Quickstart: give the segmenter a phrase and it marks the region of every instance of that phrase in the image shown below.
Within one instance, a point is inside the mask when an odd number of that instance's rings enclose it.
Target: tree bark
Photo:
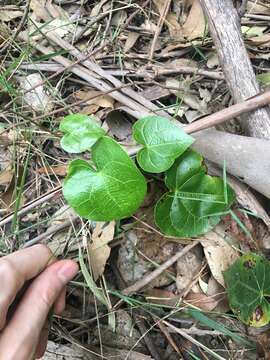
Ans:
[[[242,101],[259,93],[260,90],[242,37],[240,25],[240,20],[236,10],[233,5],[232,0],[199,0],[209,23],[210,32],[218,54],[221,66],[223,70],[228,87],[235,103]],[[247,134],[254,137],[270,139],[270,110],[268,106],[257,110],[249,114],[241,116],[240,121]]]

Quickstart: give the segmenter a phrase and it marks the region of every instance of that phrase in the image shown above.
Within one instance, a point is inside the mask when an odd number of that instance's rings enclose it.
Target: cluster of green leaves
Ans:
[[[228,295],[231,308],[241,321],[250,326],[259,327],[266,325],[270,322],[270,304],[268,300],[270,295],[270,262],[263,257],[253,253],[249,253],[242,256],[238,259],[235,262],[228,270],[224,272],[224,277],[227,287]]]
[[[221,214],[227,211],[234,199],[234,194],[230,187],[219,178],[207,175],[202,156],[189,148],[194,139],[166,118],[158,116],[147,116],[137,121],[133,127],[133,137],[142,146],[137,155],[137,161],[142,170],[148,173],[165,173],[165,183],[169,190],[157,203],[155,209],[155,222],[165,234],[184,237],[196,236],[207,232],[219,222]],[[75,160],[70,163],[67,176],[64,182],[63,189],[64,197],[80,216],[96,221],[105,221],[121,219],[131,216],[143,202],[147,188],[145,177],[121,146],[114,140],[107,136],[94,117],[78,114],[66,116],[60,124],[60,129],[64,134],[60,144],[66,152],[77,153],[91,150],[91,162],[80,159]]]

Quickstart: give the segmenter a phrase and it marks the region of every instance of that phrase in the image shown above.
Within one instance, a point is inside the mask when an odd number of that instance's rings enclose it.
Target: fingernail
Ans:
[[[78,267],[76,263],[74,262],[69,261],[69,262],[63,264],[58,271],[58,273],[57,274],[61,281],[65,282],[66,283],[73,279],[74,277],[78,272]]]

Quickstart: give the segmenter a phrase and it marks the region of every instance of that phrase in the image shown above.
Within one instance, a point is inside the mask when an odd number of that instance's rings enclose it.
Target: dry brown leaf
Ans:
[[[9,27],[5,24],[4,23],[0,23],[0,45],[6,41],[9,37],[10,35],[10,31]]]
[[[107,2],[107,0],[103,0],[98,2],[97,2],[95,6],[93,7],[89,16],[89,18],[91,18],[97,16],[101,13],[101,9],[103,5]]]
[[[163,14],[162,13],[164,6],[164,0],[153,0],[153,2],[155,5],[157,9],[159,14]]]
[[[256,335],[259,347],[258,348],[258,354],[260,359],[269,360],[270,360],[270,330],[268,329],[262,333]]]
[[[226,313],[230,309],[228,301],[224,287],[217,282],[215,278],[211,275],[211,276],[208,282],[207,290],[206,295],[209,296],[214,296],[214,298],[218,301],[218,305],[216,306],[215,311]]]
[[[199,0],[195,0],[191,8],[190,12],[186,21],[184,25],[183,26],[183,33],[185,37],[189,40],[194,40],[194,39],[203,37],[205,33],[206,22],[204,16],[203,11],[199,2]]]
[[[196,248],[194,248],[185,255],[181,257],[182,258],[177,261],[177,268],[176,285],[179,292],[182,292],[188,289],[188,288],[191,284],[194,277],[198,274],[200,269],[202,266],[202,255],[200,251]]]
[[[57,165],[55,166],[41,167],[36,171],[40,174],[47,174],[52,175],[65,176],[67,173],[67,165]],[[0,174],[0,179],[1,179],[1,175]],[[1,180],[0,181],[1,183]]]
[[[124,53],[126,53],[133,47],[140,36],[141,35],[137,32],[129,32],[124,47]]]
[[[113,16],[111,22],[111,24],[117,27],[122,26],[124,23],[127,17],[127,12],[124,10],[119,10],[121,11],[117,11]]]
[[[107,95],[102,95],[102,92],[94,90],[87,91],[81,90],[80,90],[75,93],[74,92],[74,97],[79,100],[85,100],[87,105],[96,105],[97,107],[108,108],[113,108],[114,106],[114,99]],[[91,98],[92,99],[88,100],[90,96]]]
[[[183,34],[183,30],[181,26],[178,21],[176,14],[175,14],[171,12],[167,15],[165,23],[168,27],[170,35],[170,36],[175,38],[182,39],[184,38]]]
[[[178,304],[181,299],[180,295],[175,295],[175,294],[171,292],[166,290],[153,288],[154,289],[149,289],[145,294],[146,300],[150,303],[167,306],[171,306],[174,307]]]
[[[13,172],[10,168],[8,169],[3,170],[5,171],[0,172],[0,185],[4,186],[8,185],[11,181],[13,176]]]
[[[208,57],[207,63],[207,67],[211,69],[215,67],[219,66],[219,59],[217,53],[213,52],[214,53],[210,53]]]
[[[189,294],[185,297],[185,301],[189,304],[198,308],[199,308],[204,311],[211,311],[215,309],[218,304],[218,300],[216,300],[214,296],[211,296],[211,297],[201,293],[197,293],[189,292]]]
[[[92,270],[94,280],[96,280],[103,274],[105,267],[107,261],[110,255],[111,248],[107,244],[114,239],[114,235],[115,227],[115,223],[116,222],[112,221],[108,223],[101,222],[97,222],[94,230],[92,236],[91,241],[88,245],[89,255],[90,259],[90,263]]]
[[[19,17],[21,17],[23,16],[23,12],[17,9],[19,8],[12,6],[9,7],[1,8],[0,9],[0,21],[7,22],[11,21]]]
[[[22,97],[22,101],[26,103],[32,110],[40,112],[48,112],[52,110],[54,105],[50,96],[46,93],[43,85],[38,86],[37,86],[43,82],[42,76],[38,73],[34,73],[25,77],[21,77],[17,80],[19,80],[22,91],[27,91]],[[29,90],[36,86],[31,92]]]
[[[35,17],[35,20],[39,21],[40,20],[50,20],[50,15],[47,9],[46,8],[46,0],[31,0],[30,5],[30,9],[32,10]]]
[[[247,6],[247,12],[251,14],[261,14],[265,15],[270,14],[270,9],[269,4],[263,4],[260,2],[259,4],[259,1],[248,1]]]
[[[257,36],[249,38],[248,40],[251,41],[253,45],[256,45],[260,47],[269,47],[270,41],[270,33],[269,33],[258,36]]]
[[[234,262],[239,256],[237,250],[227,241],[230,241],[225,233],[224,229],[222,225],[218,225],[215,230],[210,232],[205,235],[201,241],[201,245],[203,246],[205,256],[207,260],[209,267],[214,278],[225,288],[225,284],[223,276],[223,272],[228,269],[228,267],[234,263]]]
[[[54,256],[59,256],[63,255],[64,250],[68,247],[69,251],[74,251],[78,249],[79,240],[74,235],[72,239],[72,234],[71,229],[70,231],[68,227],[64,229],[55,233],[52,237],[48,244],[48,245]],[[72,226],[72,219],[76,219],[77,215],[74,210],[67,205],[65,205],[60,208],[51,216],[51,220],[48,224],[49,228],[52,227],[58,226],[62,224],[68,220],[70,220],[70,226]]]

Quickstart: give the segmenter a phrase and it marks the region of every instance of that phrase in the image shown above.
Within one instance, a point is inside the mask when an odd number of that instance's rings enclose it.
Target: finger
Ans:
[[[41,332],[36,350],[34,358],[37,359],[38,359],[42,358],[46,350],[48,340],[49,326],[48,322],[47,321]]]
[[[33,357],[36,349],[41,331],[47,318],[48,313],[64,287],[75,275],[78,271],[78,265],[74,262],[70,260],[62,260],[51,265],[46,269],[35,279],[26,292],[11,320],[4,329],[0,337],[0,360],[5,359],[14,359],[27,360]],[[19,328],[19,336],[18,337],[18,330]]]
[[[62,315],[60,314],[64,311],[66,302],[66,287],[64,287],[56,301],[54,305],[54,313],[58,315]]]
[[[10,305],[13,301],[16,295],[26,281],[33,278],[46,268],[49,263],[54,261],[54,258],[49,248],[44,245],[39,244],[29,248],[17,251],[10,255],[4,257],[0,259],[0,331],[5,324],[7,312]]]

